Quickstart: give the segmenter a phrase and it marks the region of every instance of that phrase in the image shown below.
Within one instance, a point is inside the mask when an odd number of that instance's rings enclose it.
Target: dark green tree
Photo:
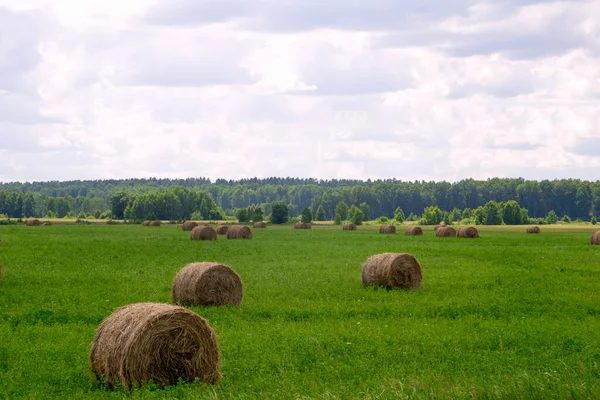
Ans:
[[[317,208],[315,219],[318,221],[325,221],[326,219],[326,214],[324,209],[322,205],[319,205],[318,210]]]
[[[595,216],[592,216],[590,221],[592,225],[596,225],[597,224],[597,220],[596,220]]]
[[[241,208],[243,209],[239,209],[237,213],[237,218],[240,223],[244,223],[249,221],[247,209],[245,208]]]
[[[312,213],[309,207],[305,207],[302,211],[301,221],[305,223],[311,223],[312,221]]]
[[[254,222],[262,222],[264,218],[263,211],[261,207],[260,206],[256,206],[254,210],[254,214],[253,219]]]
[[[443,214],[438,206],[430,206],[425,208],[422,217],[423,225],[436,225],[441,223],[443,219]]]
[[[120,191],[110,197],[109,202],[113,217],[117,219],[125,219],[124,213],[127,206],[129,202],[129,198],[126,192]],[[57,213],[60,215],[60,212]]]
[[[399,206],[395,209],[394,214],[394,218],[397,222],[402,223],[405,221],[405,216],[403,211],[401,207]]]
[[[506,225],[518,225],[522,224],[522,217],[520,205],[514,200],[510,200],[504,204],[503,211],[503,220]]]
[[[354,206],[351,206],[355,208],[351,213],[349,209],[349,215],[350,221],[356,225],[362,225],[365,216],[361,209]]]
[[[272,212],[271,213],[271,223],[276,224],[282,224],[288,221],[288,207],[286,203],[282,201],[276,201],[271,203]]]
[[[556,224],[558,221],[558,217],[555,212],[554,210],[550,210],[547,215],[545,219],[547,224]]]
[[[339,214],[339,217],[341,221],[347,220],[348,216],[348,205],[344,202],[339,202],[336,207],[335,210],[336,219]]]

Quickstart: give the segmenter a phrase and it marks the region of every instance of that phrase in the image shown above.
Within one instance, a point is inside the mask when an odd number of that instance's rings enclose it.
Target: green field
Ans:
[[[5,398],[201,398],[291,398],[341,399],[390,398],[520,398],[529,399],[600,398],[600,246],[590,246],[591,227],[547,232],[542,225],[542,235],[526,235],[523,226],[513,231],[490,228],[481,231],[481,239],[436,238],[430,229],[423,237],[378,234],[374,226],[344,233],[339,227],[316,227],[309,231],[294,230],[289,226],[255,229],[253,241],[227,240],[221,235],[216,242],[192,242],[175,224],[155,228],[136,225],[54,226],[37,227],[1,226],[0,261],[4,266],[0,292],[0,397]],[[128,394],[120,390],[110,391],[94,380],[87,361],[91,343],[99,323],[119,306],[136,302],[170,302],[170,286],[178,269],[194,261],[218,261],[232,266],[243,279],[245,294],[241,308],[191,308],[210,322],[217,334],[222,355],[223,380],[216,386],[194,383],[161,389],[151,385]],[[361,287],[361,264],[368,256],[384,252],[412,252],[423,266],[423,282],[420,290],[406,292]]]

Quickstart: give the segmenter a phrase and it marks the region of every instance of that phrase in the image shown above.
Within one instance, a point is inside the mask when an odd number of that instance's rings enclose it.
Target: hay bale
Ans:
[[[256,222],[253,224],[253,228],[267,228],[267,226],[265,222]]]
[[[226,235],[229,228],[227,225],[223,224],[218,224],[216,228],[216,233],[219,235]]]
[[[227,305],[240,306],[243,296],[243,284],[238,274],[230,267],[223,264],[212,262],[199,262],[189,264],[177,273],[172,286],[171,297],[175,303],[184,306],[190,305],[203,306],[220,306]]]
[[[462,227],[459,229],[458,236],[462,238],[479,238],[479,234],[477,229],[474,227],[468,226],[466,227]]]
[[[219,369],[220,355],[217,339],[213,329],[206,320],[195,313],[183,307],[156,303],[135,303],[118,308],[100,324],[93,340],[89,357],[91,368],[98,380],[104,380],[112,389],[119,380],[127,389],[151,380],[160,385],[169,385],[176,384],[178,380],[191,381],[198,377],[204,383],[214,384],[222,377]]]
[[[41,221],[37,219],[28,219],[25,221],[25,225],[28,226],[39,226],[41,225]]]
[[[217,234],[215,230],[208,226],[197,226],[192,229],[190,236],[190,240],[207,240],[212,241],[217,240]]]
[[[396,229],[394,225],[382,225],[379,230],[379,233],[382,234],[396,234]]]
[[[405,231],[405,235],[410,236],[423,236],[423,231],[421,227],[417,226],[408,226]]]
[[[149,226],[156,227],[160,227],[161,225],[160,221],[156,220],[154,221],[150,221]]]
[[[537,226],[528,226],[526,230],[527,233],[534,234],[539,234],[540,232],[540,228]]]
[[[596,231],[598,232],[593,233],[591,237],[591,244],[594,245],[600,245],[600,231]]]
[[[445,224],[438,224],[434,226],[434,231],[437,232],[438,230],[439,229],[446,226]]]
[[[199,225],[194,221],[185,221],[181,226],[182,230],[185,231],[191,231],[196,227]]]
[[[420,264],[414,255],[407,253],[384,253],[369,257],[362,266],[362,284],[365,286],[384,286],[389,289],[414,289],[420,287],[422,279],[422,269]]]
[[[232,225],[227,231],[226,235],[227,239],[252,239],[253,235],[251,230],[249,227],[241,225]]]
[[[344,224],[342,228],[342,230],[347,231],[356,231],[357,229],[357,225],[356,225],[352,223],[348,224]]]
[[[294,224],[293,229],[311,229],[312,227],[310,223],[305,223],[301,221],[298,221],[298,222]]]
[[[436,232],[436,236],[439,237],[454,237],[458,236],[456,231],[453,227],[447,226],[441,226]]]

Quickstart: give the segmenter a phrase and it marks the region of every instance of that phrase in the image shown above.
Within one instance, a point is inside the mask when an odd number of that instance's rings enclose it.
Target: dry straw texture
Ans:
[[[40,220],[36,219],[28,219],[25,221],[25,225],[28,226],[40,226],[41,224]]]
[[[312,227],[310,223],[305,223],[300,221],[296,223],[295,223],[293,227],[295,229],[311,229]]]
[[[436,236],[441,237],[454,237],[458,236],[456,231],[453,227],[447,226],[441,226],[436,232]]]
[[[384,286],[389,289],[414,289],[420,287],[422,279],[422,269],[420,264],[414,255],[407,253],[384,253],[369,257],[362,266],[362,284],[365,286],[369,285],[374,286]]]
[[[243,284],[238,274],[230,267],[226,265],[213,262],[201,262],[189,264],[177,273],[172,287],[171,294],[173,301],[177,304],[185,306],[189,305],[204,306],[220,306],[227,305],[240,306],[243,296]]]
[[[218,224],[216,228],[216,233],[219,235],[226,235],[229,228],[228,226],[223,224]]]
[[[157,227],[161,226],[161,225],[160,221],[156,220],[154,221],[150,221],[149,226]]]
[[[190,231],[199,225],[194,221],[185,221],[182,225],[181,227],[183,231]]]
[[[382,225],[379,230],[379,233],[382,234],[394,234],[396,233],[396,229],[395,226],[391,225]]]
[[[437,224],[436,226],[435,224],[434,231],[437,232],[439,228],[445,227],[445,225],[443,224]]]
[[[199,378],[202,382],[213,384],[219,381],[221,374],[219,369],[220,355],[217,339],[213,329],[204,318],[183,307],[154,303],[135,303],[118,308],[100,324],[93,341],[89,358],[92,370],[99,380],[103,380],[112,388],[120,381],[127,390],[134,385],[140,385],[151,380],[160,385],[176,384],[179,378],[189,381]]]
[[[227,231],[226,235],[227,239],[252,239],[253,235],[253,234],[250,228],[246,226],[240,225],[232,225]]]
[[[528,226],[526,232],[528,233],[535,234],[539,234],[540,232],[540,228],[537,226]]]
[[[479,234],[477,229],[474,227],[469,226],[460,228],[458,235],[458,236],[462,238],[479,238]]]
[[[409,226],[411,227],[407,227],[405,231],[405,235],[412,236],[423,236],[423,231],[421,227],[417,226]]]
[[[215,230],[208,226],[197,226],[192,229],[190,236],[190,240],[207,240],[212,241],[217,240],[217,234]]]
[[[351,223],[352,224],[344,224],[342,228],[345,232],[347,230],[349,231],[353,231],[357,230],[357,226],[355,224]]]
[[[145,221],[141,224],[144,226],[149,226],[151,221]]]
[[[591,244],[594,245],[600,245],[600,231],[598,231],[594,233],[593,234],[591,237]]]
[[[254,228],[267,228],[267,226],[265,222],[255,222],[253,225]]]

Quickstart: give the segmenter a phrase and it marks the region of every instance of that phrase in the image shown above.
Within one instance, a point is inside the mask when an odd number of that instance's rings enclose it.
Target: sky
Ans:
[[[0,182],[90,179],[201,177],[231,179],[280,176],[326,179],[382,179],[452,181],[468,178],[521,177],[528,179],[600,179],[600,0],[539,1],[535,0],[372,0],[368,1],[346,0],[0,0]]]

